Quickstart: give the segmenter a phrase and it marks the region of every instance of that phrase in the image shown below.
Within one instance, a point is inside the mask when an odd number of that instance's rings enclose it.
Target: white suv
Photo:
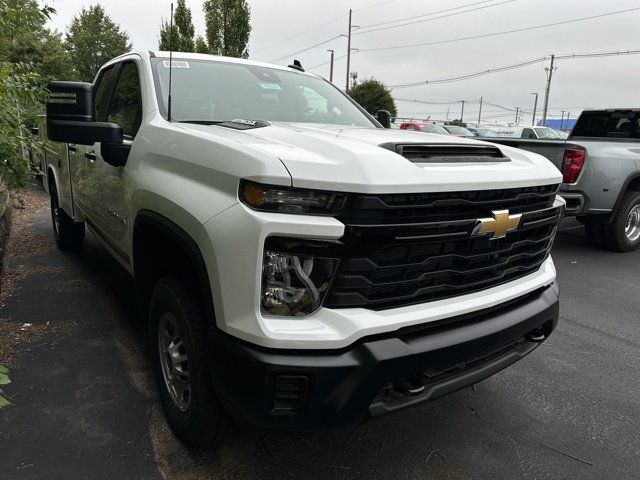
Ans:
[[[544,157],[528,152],[471,140],[386,128],[330,83],[297,67],[284,67],[237,59],[176,53],[171,63],[166,52],[135,52],[104,64],[93,83],[51,82],[45,133],[57,143],[57,153],[48,153],[45,168],[57,244],[64,249],[80,248],[86,226],[133,276],[141,307],[150,324],[149,338],[160,393],[170,426],[190,445],[210,444],[223,429],[226,413],[254,425],[317,428],[339,426],[441,396],[489,376],[528,354],[553,331],[558,319],[558,293],[550,251],[564,204],[555,194],[562,175]],[[388,113],[380,112],[379,119],[388,124]]]

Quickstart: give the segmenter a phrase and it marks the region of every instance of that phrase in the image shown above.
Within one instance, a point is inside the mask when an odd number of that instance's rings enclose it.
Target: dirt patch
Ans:
[[[31,219],[39,212],[43,209],[49,207],[49,197],[44,191],[34,186],[17,189],[11,192],[9,205],[12,206],[12,222],[11,235],[8,247],[14,244],[20,243],[20,240],[24,240],[23,229],[31,224]]]
[[[70,322],[47,322],[43,324],[14,323],[9,320],[4,318],[0,318],[0,351],[0,364],[10,367],[14,364],[16,356],[26,351],[33,346],[37,345],[43,340],[46,335],[67,331],[74,325]]]
[[[11,208],[11,225],[9,237],[6,246],[3,269],[0,287],[0,302],[4,303],[15,291],[17,282],[31,275],[42,276],[62,273],[62,269],[58,267],[14,265],[10,268],[7,261],[33,254],[50,250],[54,245],[50,236],[46,238],[42,235],[29,233],[27,227],[32,224],[32,219],[43,209],[48,207],[48,197],[45,192],[35,187],[14,190],[11,194],[8,208]],[[13,363],[15,356],[41,341],[45,335],[58,332],[70,327],[70,323],[50,322],[34,324],[13,322],[9,319],[0,318],[0,364],[9,365]]]

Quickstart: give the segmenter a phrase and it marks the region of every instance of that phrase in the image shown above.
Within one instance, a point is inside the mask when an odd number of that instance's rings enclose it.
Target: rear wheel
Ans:
[[[55,240],[57,245],[62,250],[71,251],[80,250],[85,236],[85,226],[84,222],[74,222],[72,218],[60,207],[56,188],[53,185],[50,190],[50,204],[52,221]]]
[[[173,276],[168,276],[161,279],[155,286],[150,303],[149,339],[157,384],[167,420],[178,437],[187,444],[193,447],[201,447],[210,446],[227,431],[227,419],[216,397],[210,373],[206,349],[207,327],[200,303],[191,293],[185,282]]]
[[[611,223],[604,224],[604,234],[608,248],[615,251],[626,252],[637,249],[640,245],[640,192],[632,192],[625,193],[624,198]]]

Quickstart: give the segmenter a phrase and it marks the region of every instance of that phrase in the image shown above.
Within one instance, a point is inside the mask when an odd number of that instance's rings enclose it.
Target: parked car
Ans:
[[[548,127],[502,127],[494,129],[498,137],[525,138],[531,139],[554,140],[559,140],[563,138],[560,132]]]
[[[433,123],[419,122],[405,122],[401,124],[400,129],[405,130],[422,131],[422,132],[439,134],[444,135],[449,135],[449,132],[441,126],[437,124]]]
[[[492,141],[539,153],[547,158],[563,172],[563,178],[560,193],[567,203],[567,213],[575,216],[584,224],[587,237],[596,246],[617,251],[632,251],[640,246],[640,109],[609,109],[588,111],[582,113],[567,140],[546,141],[530,140],[513,140],[493,138]]]
[[[484,127],[466,127],[467,129],[468,130],[472,132],[476,137],[494,137],[498,136],[497,132],[493,129]]]
[[[86,227],[133,277],[141,311],[149,324],[149,347],[166,419],[179,437],[192,446],[208,445],[221,436],[228,415],[255,426],[306,429],[339,427],[445,395],[486,378],[529,354],[552,333],[558,321],[558,289],[550,251],[565,202],[555,194],[562,175],[545,158],[530,152],[474,141],[389,129],[390,113],[380,112],[375,119],[332,84],[295,66],[289,68],[240,59],[196,54],[139,51],[122,55],[104,64],[93,83],[51,82],[46,121],[40,132],[58,144],[44,157],[55,241],[61,249],[76,250],[82,247]]]
[[[476,136],[471,131],[464,127],[451,125],[444,125],[443,128],[450,134],[459,137],[467,137],[467,138]]]

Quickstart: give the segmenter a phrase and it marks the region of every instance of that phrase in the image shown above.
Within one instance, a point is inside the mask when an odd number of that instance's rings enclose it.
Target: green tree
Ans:
[[[170,23],[163,19],[161,26],[159,42],[159,49],[166,51],[171,50],[183,52],[192,52],[196,51],[194,38],[195,30],[192,20],[191,10],[187,7],[184,0],[178,0],[174,15],[173,34],[173,42],[171,42],[170,27]]]
[[[46,79],[75,79],[70,54],[66,51],[62,37],[60,33],[45,28],[47,17],[43,15],[37,15],[27,19],[23,18],[24,28],[19,28],[10,35],[5,32],[0,33],[1,40],[0,45],[0,61],[8,62],[13,64],[24,63],[32,65],[35,71]],[[14,11],[41,11],[36,0],[0,0],[0,4]]]
[[[45,79],[35,69],[33,64],[19,61],[4,50],[0,59],[0,175],[9,188],[23,185],[33,176],[29,162],[25,159],[25,147],[33,152],[40,152],[44,147],[43,143],[29,135],[36,114],[42,110],[42,105],[46,96]],[[41,7],[34,1],[24,1],[0,0],[0,46],[5,47],[24,32],[42,27],[50,15],[56,11],[49,7]]]
[[[198,35],[195,41],[195,52],[198,53],[209,53],[209,49],[207,44],[206,43],[206,42],[202,36]]]
[[[248,58],[249,54],[247,47],[251,30],[250,19],[250,8],[245,0],[206,0],[203,5],[206,27],[206,34],[209,52],[213,54],[244,58]]]
[[[349,89],[348,94],[369,113],[374,114],[380,110],[388,110],[394,118],[397,114],[397,107],[389,89],[382,83],[370,77],[369,79],[356,83]]]
[[[130,50],[131,46],[128,35],[120,26],[113,22],[100,5],[92,5],[88,9],[83,7],[80,13],[73,18],[66,34],[66,44],[71,56],[80,81],[92,81],[101,66],[109,60]]]
[[[467,125],[466,123],[459,119],[456,119],[452,120],[445,122],[445,125],[458,126],[462,127],[466,127]]]

